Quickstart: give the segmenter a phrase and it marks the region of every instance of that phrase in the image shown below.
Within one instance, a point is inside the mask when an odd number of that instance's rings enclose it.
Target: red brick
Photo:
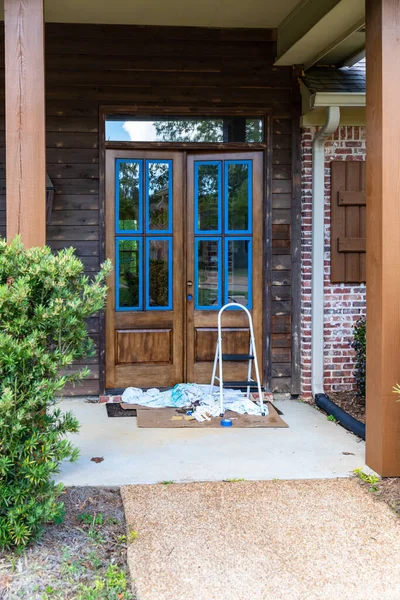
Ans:
[[[365,160],[365,129],[358,126],[341,127],[325,144],[325,259],[324,263],[325,297],[324,351],[326,386],[327,390],[348,390],[354,387],[353,369],[354,365],[354,353],[350,346],[353,326],[365,308],[365,285],[351,286],[343,284],[330,284],[330,275],[330,164],[332,160]],[[302,268],[301,272],[302,286],[301,298],[302,304],[302,327],[301,334],[303,367],[301,377],[303,398],[311,395],[311,380],[310,359],[311,343],[310,310],[311,289],[309,283],[311,276],[310,258],[311,246],[311,221],[312,205],[310,200],[311,190],[311,158],[310,152],[311,142],[318,128],[305,128],[303,132],[302,151],[303,164],[302,179]]]

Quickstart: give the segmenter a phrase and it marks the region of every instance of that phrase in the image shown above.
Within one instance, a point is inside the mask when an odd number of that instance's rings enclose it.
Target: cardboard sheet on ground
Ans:
[[[177,409],[171,408],[163,408],[151,410],[137,407],[137,423],[138,427],[147,428],[214,428],[224,429],[220,425],[221,417],[214,417],[209,420],[198,422],[192,417]],[[245,414],[240,414],[227,410],[224,415],[224,419],[232,419],[232,428],[287,428],[288,426],[283,420],[271,403],[267,403],[269,412],[266,416]]]

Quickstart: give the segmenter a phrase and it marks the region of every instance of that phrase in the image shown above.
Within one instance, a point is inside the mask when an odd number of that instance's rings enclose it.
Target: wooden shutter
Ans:
[[[331,282],[360,283],[366,281],[366,193],[365,189],[366,175],[366,161],[331,161]]]

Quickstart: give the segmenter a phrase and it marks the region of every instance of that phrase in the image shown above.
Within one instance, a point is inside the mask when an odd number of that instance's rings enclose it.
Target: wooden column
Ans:
[[[366,430],[367,464],[383,476],[400,476],[400,404],[392,390],[394,385],[400,382],[400,105],[400,0],[366,0],[366,19],[367,43],[366,52],[367,74],[367,393]]]
[[[26,247],[45,244],[46,235],[45,226],[46,170],[45,163],[45,102],[44,79],[44,17],[43,0],[5,0],[4,5],[5,37],[5,89],[6,111],[6,186],[7,238],[9,240],[19,233]]]

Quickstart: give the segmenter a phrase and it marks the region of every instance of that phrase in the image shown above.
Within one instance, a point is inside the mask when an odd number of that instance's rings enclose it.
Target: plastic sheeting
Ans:
[[[122,402],[155,408],[164,408],[168,407],[193,409],[193,416],[198,421],[210,420],[210,418],[220,415],[219,402],[219,388],[215,386],[211,389],[210,385],[191,384],[187,383],[176,384],[174,388],[164,391],[154,388],[145,391],[139,388],[130,387],[125,390],[122,395]],[[247,398],[241,390],[227,389],[224,392],[224,405],[226,409],[241,414],[248,414],[257,415],[261,414],[260,406]]]

